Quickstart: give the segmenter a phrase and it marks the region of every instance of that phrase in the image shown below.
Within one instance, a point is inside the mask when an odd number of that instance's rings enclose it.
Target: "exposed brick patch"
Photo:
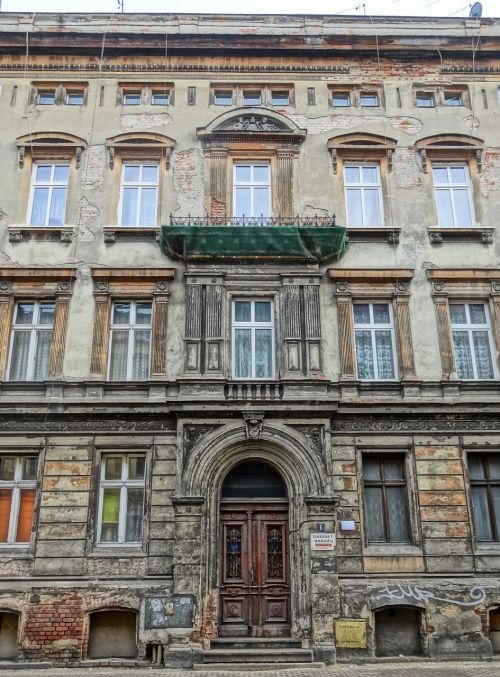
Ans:
[[[330,131],[339,129],[346,131],[359,127],[374,126],[388,126],[410,135],[416,135],[421,131],[423,126],[421,121],[417,118],[402,116],[362,115],[351,116],[343,115],[333,115],[311,118],[305,115],[289,115],[289,118],[295,122],[299,127],[307,130],[309,134],[321,134]]]
[[[93,190],[102,186],[104,179],[104,175],[106,155],[104,145],[92,145],[84,154],[85,162],[81,171],[83,190]]]
[[[397,147],[393,155],[393,171],[398,188],[417,190],[422,190],[422,182],[418,167],[416,163],[416,156],[414,148],[406,147]]]
[[[176,152],[173,157],[173,169],[174,187],[177,192],[177,209],[179,209],[181,214],[185,215],[190,213],[196,215],[204,213],[204,167],[202,155],[200,150],[194,148],[183,151]]]
[[[482,194],[486,195],[491,191],[500,189],[500,150],[486,149],[483,154],[483,162],[482,171],[480,175],[480,182]]]
[[[220,201],[213,197],[211,197],[210,202],[210,213],[212,217],[224,218],[227,213],[227,207],[225,203]]]

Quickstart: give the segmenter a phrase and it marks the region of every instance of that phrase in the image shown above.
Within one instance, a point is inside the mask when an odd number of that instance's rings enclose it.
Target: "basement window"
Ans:
[[[18,657],[18,640],[19,618],[19,614],[10,612],[0,612],[0,661],[16,660]]]

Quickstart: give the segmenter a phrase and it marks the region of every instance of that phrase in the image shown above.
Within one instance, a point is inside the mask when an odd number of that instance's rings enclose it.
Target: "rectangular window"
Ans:
[[[268,300],[235,300],[233,304],[233,377],[237,379],[269,379],[274,378],[274,330],[273,303]]]
[[[360,92],[360,105],[363,107],[379,107],[379,100],[377,92]]]
[[[145,473],[145,455],[126,454],[128,455],[107,455],[103,457],[101,465],[97,542],[102,545],[141,544],[143,536]]]
[[[71,105],[80,106],[84,104],[84,91],[67,91],[66,96],[66,104]]]
[[[476,540],[481,541],[500,541],[500,454],[489,453],[491,454],[468,454],[468,461],[474,528]]]
[[[474,225],[474,217],[470,179],[467,164],[459,165],[433,165],[432,170],[439,226],[446,227],[469,227]]]
[[[269,163],[235,163],[233,173],[234,178],[233,195],[234,213],[235,217],[269,218],[271,215],[271,172]]]
[[[51,105],[55,104],[55,90],[42,90],[38,92],[36,99],[36,103],[40,105]]]
[[[332,92],[332,107],[350,107],[351,104],[350,93],[347,91],[343,92]]]
[[[145,380],[149,379],[152,326],[152,304],[148,302],[113,302],[110,335],[110,345],[109,380]]]
[[[157,225],[157,211],[159,166],[155,164],[135,164],[124,163],[122,171],[121,200],[119,226],[150,227]]]
[[[246,106],[260,106],[262,102],[262,94],[260,90],[243,90],[243,104]]]
[[[389,303],[372,302],[374,303],[353,303],[355,346],[356,352],[357,372],[358,378],[362,380],[392,380],[396,379],[395,350],[395,342],[392,307]]]
[[[125,92],[123,95],[123,105],[140,105],[141,103],[142,94],[141,90],[136,92]]]
[[[435,105],[434,96],[432,92],[417,92],[416,97],[416,107],[434,107]]]
[[[233,103],[233,90],[214,90],[214,104],[222,106],[231,106]]]
[[[493,360],[494,350],[490,319],[487,305],[483,303],[449,303],[455,359],[458,378],[471,380],[492,379],[496,377],[496,371]]]
[[[26,544],[30,542],[31,536],[35,502],[38,456],[24,456],[18,457],[11,455],[1,455],[0,460],[0,544]]]
[[[366,539],[368,543],[411,543],[409,512],[404,456],[377,456],[369,454],[364,454],[362,462],[363,474]]]
[[[346,199],[347,222],[349,227],[379,227],[383,225],[383,217],[382,196],[380,176],[380,168],[378,164],[362,165],[346,164],[344,168],[344,175]]]
[[[152,105],[157,105],[168,106],[170,103],[170,94],[167,90],[166,92],[153,92],[151,101]]]
[[[10,381],[34,381],[48,379],[55,308],[55,304],[51,302],[20,302],[16,304],[11,335],[9,377]]]
[[[61,163],[47,164],[33,165],[32,183],[29,213],[29,225],[38,226],[62,226],[65,222],[65,218],[69,173],[69,165]]]
[[[462,95],[460,92],[452,91],[444,91],[444,106],[462,106]]]
[[[288,91],[284,90],[271,90],[271,101],[272,105],[279,106],[290,106],[290,95]]]

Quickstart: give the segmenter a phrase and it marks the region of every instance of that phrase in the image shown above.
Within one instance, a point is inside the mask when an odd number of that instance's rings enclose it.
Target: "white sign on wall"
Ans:
[[[311,551],[332,551],[335,549],[336,541],[336,537],[334,533],[326,532],[315,532],[311,534]]]

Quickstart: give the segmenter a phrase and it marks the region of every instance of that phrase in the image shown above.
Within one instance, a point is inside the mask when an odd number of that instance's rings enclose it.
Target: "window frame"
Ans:
[[[125,106],[139,106],[143,103],[142,98],[143,100],[143,93],[141,88],[137,90],[129,90],[123,92],[122,105]],[[129,98],[136,97],[138,100],[128,101],[126,100]]]
[[[473,228],[477,226],[474,204],[474,198],[472,188],[471,176],[469,166],[467,162],[459,162],[433,161],[431,170],[434,193],[434,201],[437,217],[438,227],[447,229],[460,228]],[[465,169],[467,181],[463,184],[456,184],[451,182],[444,184],[436,184],[434,177],[434,169],[442,169],[446,168],[448,177],[450,177],[450,167],[461,167]],[[470,224],[461,224],[457,219],[454,193],[454,189],[467,190],[469,208]],[[447,191],[450,195],[450,201],[452,209],[452,214],[454,223],[450,226],[440,224],[440,213],[437,198],[438,191],[442,192]]]
[[[231,379],[239,382],[244,381],[272,381],[276,379],[276,332],[275,309],[275,299],[269,296],[257,297],[248,297],[239,295],[235,295],[231,300]],[[255,375],[255,329],[271,329],[271,375],[266,377],[260,377]],[[236,329],[251,329],[251,354],[252,376],[236,376]],[[239,302],[251,302],[251,321],[238,323],[235,319],[235,305]],[[255,303],[269,302],[271,309],[271,319],[269,323],[255,321]]]
[[[272,192],[272,164],[270,160],[261,160],[251,159],[247,160],[235,158],[232,164],[232,208],[234,218],[244,218],[237,215],[237,187],[250,188],[251,202],[251,214],[245,215],[245,218],[258,219],[267,219],[272,218],[273,197]],[[268,167],[269,173],[269,178],[268,182],[264,183],[255,182],[252,178],[250,182],[236,182],[237,166],[249,166],[252,168],[251,172],[253,177],[253,167],[260,166],[264,166]],[[268,187],[268,215],[254,215],[254,188]]]
[[[390,300],[378,299],[375,300],[354,298],[352,302],[352,312],[353,330],[354,350],[356,362],[356,375],[358,379],[363,382],[372,382],[376,381],[391,382],[395,382],[399,380],[399,371],[398,356],[396,342],[396,335],[393,305]],[[391,339],[392,361],[394,372],[394,377],[386,379],[379,376],[378,359],[377,359],[375,335],[377,330],[390,331]],[[363,378],[359,377],[358,357],[356,345],[356,331],[370,331],[373,362],[374,378]],[[389,308],[390,324],[385,324],[377,323],[373,322],[373,308],[374,304],[385,305]],[[357,324],[355,320],[354,307],[357,305],[368,305],[370,314],[370,324]]]
[[[434,92],[432,91],[419,90],[415,92],[415,106],[419,108],[431,108],[431,109],[436,107],[436,97]],[[423,100],[425,96],[429,102],[430,100],[430,105],[419,104],[419,100]]]
[[[9,351],[6,373],[6,380],[11,383],[30,382],[42,382],[50,379],[50,363],[52,351],[52,344],[54,336],[54,332],[56,309],[56,300],[42,299],[30,299],[28,300],[16,299],[10,328]],[[16,331],[25,331],[30,333],[26,374],[24,379],[16,380],[12,379],[10,374],[12,365],[14,338],[17,326],[21,328]],[[33,378],[37,343],[37,333],[40,331],[47,331],[49,328],[51,332],[51,337],[49,347],[49,354],[48,371],[47,376],[39,380]],[[34,308],[33,316],[38,320],[40,315],[40,305],[49,304],[53,305],[53,320],[51,325],[33,322],[29,325],[16,325],[17,309],[20,304],[33,304]]]
[[[470,501],[472,516],[472,524],[475,542],[478,544],[496,544],[500,545],[500,531],[497,527],[496,512],[491,490],[492,485],[500,487],[500,478],[491,479],[489,472],[489,459],[492,455],[500,457],[500,453],[479,451],[475,451],[466,453],[469,484]],[[489,523],[492,534],[495,537],[491,539],[480,539],[477,537],[476,518],[472,494],[472,488],[475,486],[486,487],[486,496],[487,502]],[[480,457],[482,461],[484,477],[483,479],[475,479],[471,477],[469,459],[473,456]]]
[[[496,360],[496,352],[489,303],[481,299],[463,300],[457,298],[453,298],[448,300],[450,319],[451,341],[457,374],[458,379],[470,382],[475,381],[485,381],[498,380],[500,376]],[[476,356],[472,334],[475,331],[486,331],[488,336],[488,344],[493,373],[493,378],[478,378],[477,371]],[[472,360],[473,378],[466,378],[459,376],[458,371],[455,346],[453,335],[453,331],[467,331],[469,347]],[[482,305],[485,310],[485,314],[487,321],[484,325],[470,322],[470,305]],[[451,315],[451,305],[464,305],[467,319],[466,324],[454,324]]]
[[[146,491],[146,482],[148,471],[148,453],[139,451],[131,451],[129,452],[105,452],[100,455],[98,474],[99,481],[97,506],[98,506],[95,543],[97,548],[141,548],[144,543],[146,528],[145,520],[147,500]],[[101,541],[102,521],[102,516],[104,505],[103,497],[105,488],[120,488],[120,497],[118,529],[118,542]],[[143,525],[140,541],[131,541],[119,540],[126,535],[127,497],[129,488],[143,488]],[[105,462],[109,457],[121,458],[121,478],[114,480],[105,479]],[[130,458],[144,458],[144,478],[139,480],[130,480],[128,476]]]
[[[56,88],[52,89],[46,88],[48,89],[42,89],[37,91],[35,103],[42,106],[55,105],[56,103]],[[53,100],[47,101],[42,101],[43,97],[47,97],[48,96]]]
[[[264,88],[256,87],[254,88],[250,87],[246,88],[241,86],[241,96],[242,106],[247,107],[261,107],[264,102],[264,96],[265,92]],[[256,100],[258,97],[258,102],[251,102],[249,103],[245,100],[250,97],[253,96]]]
[[[121,164],[120,185],[120,194],[118,204],[118,209],[117,226],[121,228],[149,228],[154,229],[158,228],[159,191],[161,178],[160,173],[161,168],[160,161],[149,161],[139,160],[135,161],[131,160],[123,160]],[[156,192],[155,199],[155,223],[150,225],[145,225],[140,223],[140,218],[142,199],[142,193],[144,188],[154,188]],[[132,225],[127,225],[123,224],[123,216],[124,194],[126,188],[134,188],[138,189],[138,194],[135,223]],[[140,169],[140,176],[142,177],[144,167],[155,167],[157,171],[157,176],[156,183],[146,182],[141,180],[130,182],[125,182],[125,176],[126,168],[131,166],[138,166]]]
[[[11,480],[0,480],[0,489],[12,490],[12,494],[8,528],[7,533],[7,540],[4,542],[0,542],[0,550],[4,550],[10,548],[28,548],[31,544],[33,533],[33,525],[35,520],[40,458],[39,454],[33,453],[15,454],[0,452],[0,457],[11,457],[15,458],[15,463],[14,478]],[[34,490],[34,504],[32,518],[32,525],[30,539],[27,541],[17,541],[16,539],[19,522],[20,497],[22,489]],[[36,459],[36,475],[35,479],[26,480],[22,479],[22,472],[23,460],[27,458],[32,458]]]
[[[332,108],[348,108],[352,107],[353,103],[352,98],[352,91],[347,89],[343,90],[332,89],[330,92],[330,101]],[[348,103],[342,104],[335,104],[335,97],[341,97],[342,95]]]
[[[362,89],[359,93],[359,103],[360,107],[365,108],[376,108],[380,107],[380,97],[378,92],[376,91]],[[362,100],[367,99],[372,97],[375,103],[367,103]]]
[[[343,164],[344,195],[346,219],[347,227],[352,229],[361,228],[371,229],[372,228],[385,228],[385,219],[383,199],[381,166],[379,161],[365,162],[358,162],[354,160],[346,160]],[[366,225],[365,201],[364,196],[365,190],[372,190],[376,187],[378,191],[380,224],[376,225]],[[346,180],[346,168],[350,167],[376,167],[378,184],[369,184],[362,181],[358,183],[351,183]],[[349,218],[348,197],[347,199],[348,190],[355,188],[361,190],[361,208],[363,220],[363,225],[352,225]]]
[[[271,87],[269,91],[270,101],[270,105],[278,107],[282,106],[289,107],[291,104],[291,98],[289,89],[280,89]],[[274,97],[278,95],[286,95],[282,98],[286,98],[286,102],[277,102]]]
[[[71,169],[71,162],[67,160],[59,160],[46,159],[32,162],[30,182],[30,190],[26,220],[27,227],[38,228],[48,227],[57,228],[64,228],[66,224],[67,207]],[[60,224],[52,224],[48,223],[50,216],[50,209],[52,202],[53,189],[62,187],[66,188],[66,194],[64,204],[63,222]],[[43,224],[31,224],[32,220],[35,190],[40,187],[49,189],[49,196],[47,200],[45,211],[45,219]],[[37,168],[40,166],[51,166],[51,180],[48,182],[42,182],[38,183],[36,178]],[[65,183],[58,183],[53,181],[53,177],[55,172],[55,168],[61,166],[68,167],[67,179]]]
[[[149,301],[145,299],[128,300],[126,299],[113,299],[111,304],[109,328],[109,338],[108,361],[106,373],[107,375],[107,381],[115,383],[121,381],[116,379],[111,379],[111,369],[113,346],[113,331],[128,331],[126,374],[125,382],[147,382],[151,377],[151,366],[153,342],[153,300]],[[133,363],[135,352],[135,331],[149,330],[150,334],[149,339],[149,349],[148,372],[147,378],[139,380],[132,377]],[[114,308],[116,303],[121,304],[129,304],[133,314],[134,321],[127,324],[113,324],[113,320]],[[136,323],[137,315],[137,304],[149,304],[151,308],[151,323],[147,325]]]

